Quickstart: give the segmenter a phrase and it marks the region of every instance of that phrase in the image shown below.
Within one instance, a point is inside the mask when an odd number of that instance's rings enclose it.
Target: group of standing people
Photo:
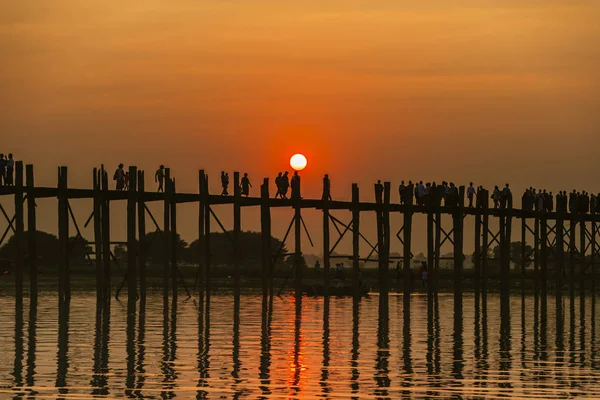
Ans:
[[[129,185],[130,179],[129,172],[124,170],[124,164],[120,163],[113,176],[113,180],[116,181],[116,191],[124,191],[129,189]]]
[[[299,193],[300,175],[299,177],[298,171],[295,171],[290,180],[288,171],[283,172],[285,173],[279,172],[275,180],[277,191],[274,198],[288,199],[287,194],[289,189],[291,188],[291,198],[295,198]]]
[[[600,194],[596,195],[587,193],[586,191],[579,192],[575,190],[567,194],[567,191],[559,191],[555,198],[552,192],[540,189],[536,193],[536,189],[531,187],[524,192],[522,199],[522,209],[528,211],[537,211],[550,212],[554,211],[555,200],[556,202],[556,211],[564,213],[568,212],[581,214],[592,213],[600,213]]]
[[[445,206],[455,206],[458,204],[459,194],[458,187],[452,182],[443,181],[441,185],[437,185],[436,182],[429,182],[425,183],[421,181],[415,185],[410,180],[406,186],[405,181],[401,181],[399,186],[400,204],[407,204],[413,195],[417,205],[428,206],[441,206],[443,201]],[[383,193],[383,187],[379,180],[375,188],[380,188]],[[380,190],[376,190],[376,194],[379,195]]]
[[[248,197],[249,195],[249,191],[252,186],[247,173],[245,173],[240,182],[241,195]],[[222,191],[221,196],[228,196],[229,194],[228,189],[230,181],[228,173],[224,171],[221,171],[221,181]]]
[[[0,186],[14,186],[14,161],[13,154],[9,153],[7,157],[2,153],[0,153]]]

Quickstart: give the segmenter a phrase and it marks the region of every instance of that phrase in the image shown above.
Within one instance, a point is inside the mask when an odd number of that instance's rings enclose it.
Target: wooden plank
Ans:
[[[490,196],[488,190],[484,190],[483,212],[482,219],[482,244],[483,242],[482,251],[482,258],[481,262],[482,274],[482,283],[481,287],[482,295],[485,298],[487,294],[488,268],[489,240],[489,219],[490,211],[489,206]]]
[[[585,311],[585,293],[586,271],[587,267],[586,252],[586,222],[583,218],[580,222],[580,252],[579,257],[580,257],[579,278],[580,306],[581,314],[583,318]]]
[[[427,290],[429,295],[433,294],[435,286],[435,268],[434,266],[435,262],[434,239],[434,212],[433,207],[429,207],[427,215],[426,225],[427,255],[427,267],[428,271],[427,282]]]
[[[37,230],[36,221],[36,199],[35,194],[33,194],[27,196],[27,209],[28,215],[27,219],[28,229],[28,252],[27,250],[29,267],[30,295],[31,299],[37,299],[38,285],[37,256],[37,242],[36,234]],[[33,165],[28,164],[26,167],[26,186],[28,190],[32,190],[35,186],[34,179],[34,170]]]
[[[67,167],[61,166],[59,169],[59,180],[58,185],[59,189],[58,198],[59,236],[59,243],[60,253],[59,262],[59,300],[61,304],[70,298],[70,287],[69,283],[70,279],[69,262],[69,220],[67,191],[68,185]]]
[[[555,293],[557,310],[560,310],[562,306],[562,296],[563,276],[565,269],[564,244],[564,213],[560,212],[558,217],[556,221],[556,231],[555,235],[556,237],[557,269],[555,279]]]
[[[434,291],[437,292],[439,291],[439,275],[441,256],[441,244],[442,222],[442,214],[438,207],[436,211],[435,228],[435,259],[433,268],[434,272],[433,277]]]

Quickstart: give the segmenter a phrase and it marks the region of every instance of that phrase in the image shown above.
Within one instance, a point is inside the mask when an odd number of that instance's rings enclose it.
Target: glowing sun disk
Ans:
[[[296,154],[291,157],[290,161],[290,165],[294,170],[299,171],[304,169],[307,165],[307,160],[305,156],[301,154]]]

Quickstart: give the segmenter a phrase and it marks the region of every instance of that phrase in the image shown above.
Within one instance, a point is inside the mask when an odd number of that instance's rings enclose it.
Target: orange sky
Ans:
[[[463,184],[471,179],[487,186],[509,182],[518,190],[531,184],[553,190],[579,188],[598,191],[599,113],[600,29],[597,22],[600,6],[594,1],[515,0],[493,1],[487,0],[301,1],[138,1],[60,0],[45,2],[0,0],[0,128],[3,150],[35,165],[38,184],[55,185],[57,164],[70,166],[70,186],[90,186],[91,168],[97,165],[135,164],[151,173],[160,162],[169,165],[178,179],[178,191],[197,189],[197,169],[206,168],[216,192],[219,170],[248,172],[255,182],[284,169],[291,154],[302,151],[310,159],[303,183],[305,195],[319,196],[321,174],[328,172],[332,176],[334,197],[349,198],[351,182],[359,182],[362,196],[372,198],[372,184],[375,179],[391,180],[396,187],[400,179],[451,180]],[[194,239],[193,217],[181,222],[183,232]],[[319,216],[310,217],[316,230]],[[258,227],[253,219],[245,228]]]

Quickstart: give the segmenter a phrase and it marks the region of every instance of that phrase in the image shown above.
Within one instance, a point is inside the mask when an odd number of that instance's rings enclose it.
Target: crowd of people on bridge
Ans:
[[[522,210],[529,211],[575,213],[581,214],[590,213],[600,213],[600,192],[597,196],[584,191],[580,192],[575,190],[569,193],[560,190],[555,197],[552,191],[530,187],[522,194]],[[421,206],[438,206],[455,207],[459,205],[460,199],[460,190],[453,182],[444,181],[439,185],[434,182],[426,182],[420,181],[414,185],[412,181],[401,181],[398,188],[401,205],[412,203]],[[275,198],[288,199],[288,192],[291,187],[291,199],[298,195],[300,178],[297,170],[290,179],[289,171],[279,172],[275,179],[276,191]],[[475,187],[471,181],[465,191],[469,208],[475,207],[480,208],[484,206],[484,200],[489,193],[482,185]],[[0,154],[0,185],[13,186],[14,162],[12,153],[5,158],[4,154]],[[505,209],[512,198],[512,194],[509,184],[505,184],[503,188],[495,186],[490,196],[494,209]],[[116,182],[116,189],[120,191],[129,189],[129,173],[124,170],[124,165],[120,163],[114,174],[113,178]],[[155,181],[158,186],[158,192],[164,192],[165,166],[161,164],[155,175]],[[331,182],[329,177],[326,173],[323,178],[323,189],[322,200],[332,201],[331,192]],[[241,195],[248,197],[252,186],[248,174],[245,172],[240,182]],[[221,182],[222,190],[221,195],[228,196],[229,174],[221,170]],[[379,179],[375,185],[375,196],[377,202],[383,202],[384,185]]]
[[[6,156],[2,153],[0,153],[0,186],[14,186],[14,167],[15,163],[12,152]]]

